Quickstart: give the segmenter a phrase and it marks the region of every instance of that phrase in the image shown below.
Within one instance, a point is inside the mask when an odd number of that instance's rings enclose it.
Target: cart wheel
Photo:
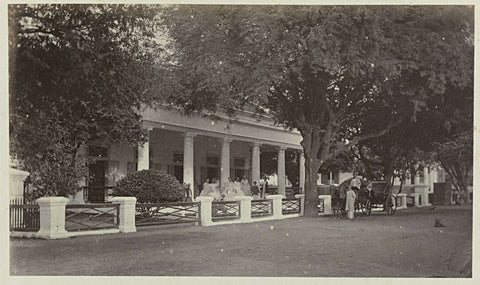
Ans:
[[[387,214],[392,215],[395,213],[396,209],[396,200],[395,196],[392,195],[388,202],[387,203]]]
[[[371,213],[371,201],[368,199],[363,202],[365,203],[362,203],[362,212],[367,216],[369,216]]]

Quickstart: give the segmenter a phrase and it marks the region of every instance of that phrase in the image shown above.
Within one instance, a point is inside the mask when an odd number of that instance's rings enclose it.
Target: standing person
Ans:
[[[239,177],[237,177],[233,183],[234,187],[234,193],[239,193],[241,189],[241,183]]]
[[[254,181],[252,186],[250,190],[254,200],[259,199],[259,197],[260,191],[256,181]]]
[[[251,196],[250,187],[248,180],[246,176],[245,175],[241,181],[241,185],[240,187],[243,192],[245,195],[246,196]]]
[[[235,192],[234,183],[230,177],[228,177],[228,182],[226,182],[223,188],[222,196],[225,198],[223,199],[229,201],[233,200],[233,197],[235,197]]]
[[[355,204],[356,195],[354,191],[352,186],[347,192],[346,195],[346,201],[345,210],[349,219],[353,219],[354,218]]]
[[[354,190],[356,191],[360,190],[361,186],[361,181],[359,177],[355,174],[354,174],[352,179],[350,183],[350,187]]]

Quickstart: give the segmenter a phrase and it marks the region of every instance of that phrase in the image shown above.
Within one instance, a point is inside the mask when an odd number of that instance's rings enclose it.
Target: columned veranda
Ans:
[[[191,197],[197,196],[194,193],[198,194],[201,189],[198,189],[203,182],[197,177],[210,175],[210,171],[216,169],[210,165],[200,165],[198,157],[208,157],[211,151],[202,148],[202,143],[204,146],[207,140],[209,147],[215,147],[217,156],[219,173],[220,185],[224,185],[228,180],[228,178],[235,179],[235,173],[231,173],[238,165],[235,156],[232,155],[232,147],[236,144],[241,144],[244,148],[248,148],[248,151],[243,153],[245,161],[243,163],[245,166],[243,170],[251,185],[256,181],[259,185],[261,177],[260,163],[261,157],[262,147],[266,147],[270,150],[275,149],[278,153],[277,173],[278,175],[278,193],[285,196],[286,192],[286,183],[285,152],[288,148],[299,152],[300,156],[299,163],[299,176],[300,184],[299,186],[303,188],[305,181],[305,175],[304,158],[298,147],[289,147],[288,145],[278,144],[268,141],[255,140],[236,137],[228,135],[208,134],[200,132],[176,130],[167,130],[183,137],[183,148],[177,147],[181,155],[177,157],[183,157],[183,161],[174,161],[183,167],[182,182],[190,185],[191,193]],[[138,148],[137,170],[155,168],[155,165],[163,164],[160,169],[168,171],[176,171],[175,166],[171,167],[168,162],[160,162],[152,163],[152,156],[156,156],[156,151],[152,151],[152,145],[160,144],[163,146],[162,138],[170,136],[164,132],[159,136],[158,133],[156,137],[160,137],[157,141],[150,136],[150,140]],[[168,131],[160,128],[152,128],[148,128],[150,135],[155,132],[162,132]],[[209,161],[207,163],[216,163]]]

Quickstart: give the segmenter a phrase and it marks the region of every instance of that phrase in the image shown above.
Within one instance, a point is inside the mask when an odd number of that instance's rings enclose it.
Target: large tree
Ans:
[[[164,22],[170,43],[172,88],[163,99],[181,106],[187,111],[199,110],[215,112],[220,107],[229,114],[245,105],[257,106],[257,111],[270,114],[281,127],[298,129],[303,137],[301,144],[305,153],[306,175],[305,187],[306,198],[305,215],[317,216],[317,172],[324,163],[359,141],[384,134],[399,124],[400,120],[390,120],[380,128],[373,130],[363,128],[361,132],[345,140],[352,117],[363,114],[372,102],[381,102],[383,97],[406,96],[416,108],[421,108],[431,94],[444,94],[447,83],[462,87],[471,84],[472,79],[465,70],[472,60],[462,51],[472,46],[467,39],[471,33],[473,21],[473,9],[463,7],[416,7],[308,6],[174,6],[164,11]],[[405,74],[422,83],[423,89],[408,88],[408,79],[403,81],[405,91],[399,94],[386,86],[388,81],[396,82]]]
[[[18,158],[30,173],[37,195],[63,195],[75,193],[78,189],[78,180],[86,175],[84,164],[79,158],[78,149],[87,142],[96,141],[103,144],[125,142],[134,144],[145,139],[138,110],[142,103],[150,103],[154,96],[153,87],[155,71],[154,65],[158,60],[156,42],[157,8],[144,5],[133,6],[129,5],[9,5],[9,76],[10,110],[10,150],[12,155]]]

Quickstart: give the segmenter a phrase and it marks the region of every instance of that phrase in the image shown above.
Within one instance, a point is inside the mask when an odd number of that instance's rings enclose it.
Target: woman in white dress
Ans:
[[[213,189],[212,190],[211,185],[209,180],[207,177],[207,179],[203,185],[203,187],[202,191],[199,196],[203,197],[205,196],[209,196]]]
[[[246,176],[244,176],[244,177],[241,181],[241,189],[243,192],[245,196],[251,196],[250,190],[250,186],[248,180]]]
[[[242,185],[239,178],[237,177],[235,182],[234,183],[234,190],[235,196],[245,196],[245,194],[243,190],[242,189]]]

